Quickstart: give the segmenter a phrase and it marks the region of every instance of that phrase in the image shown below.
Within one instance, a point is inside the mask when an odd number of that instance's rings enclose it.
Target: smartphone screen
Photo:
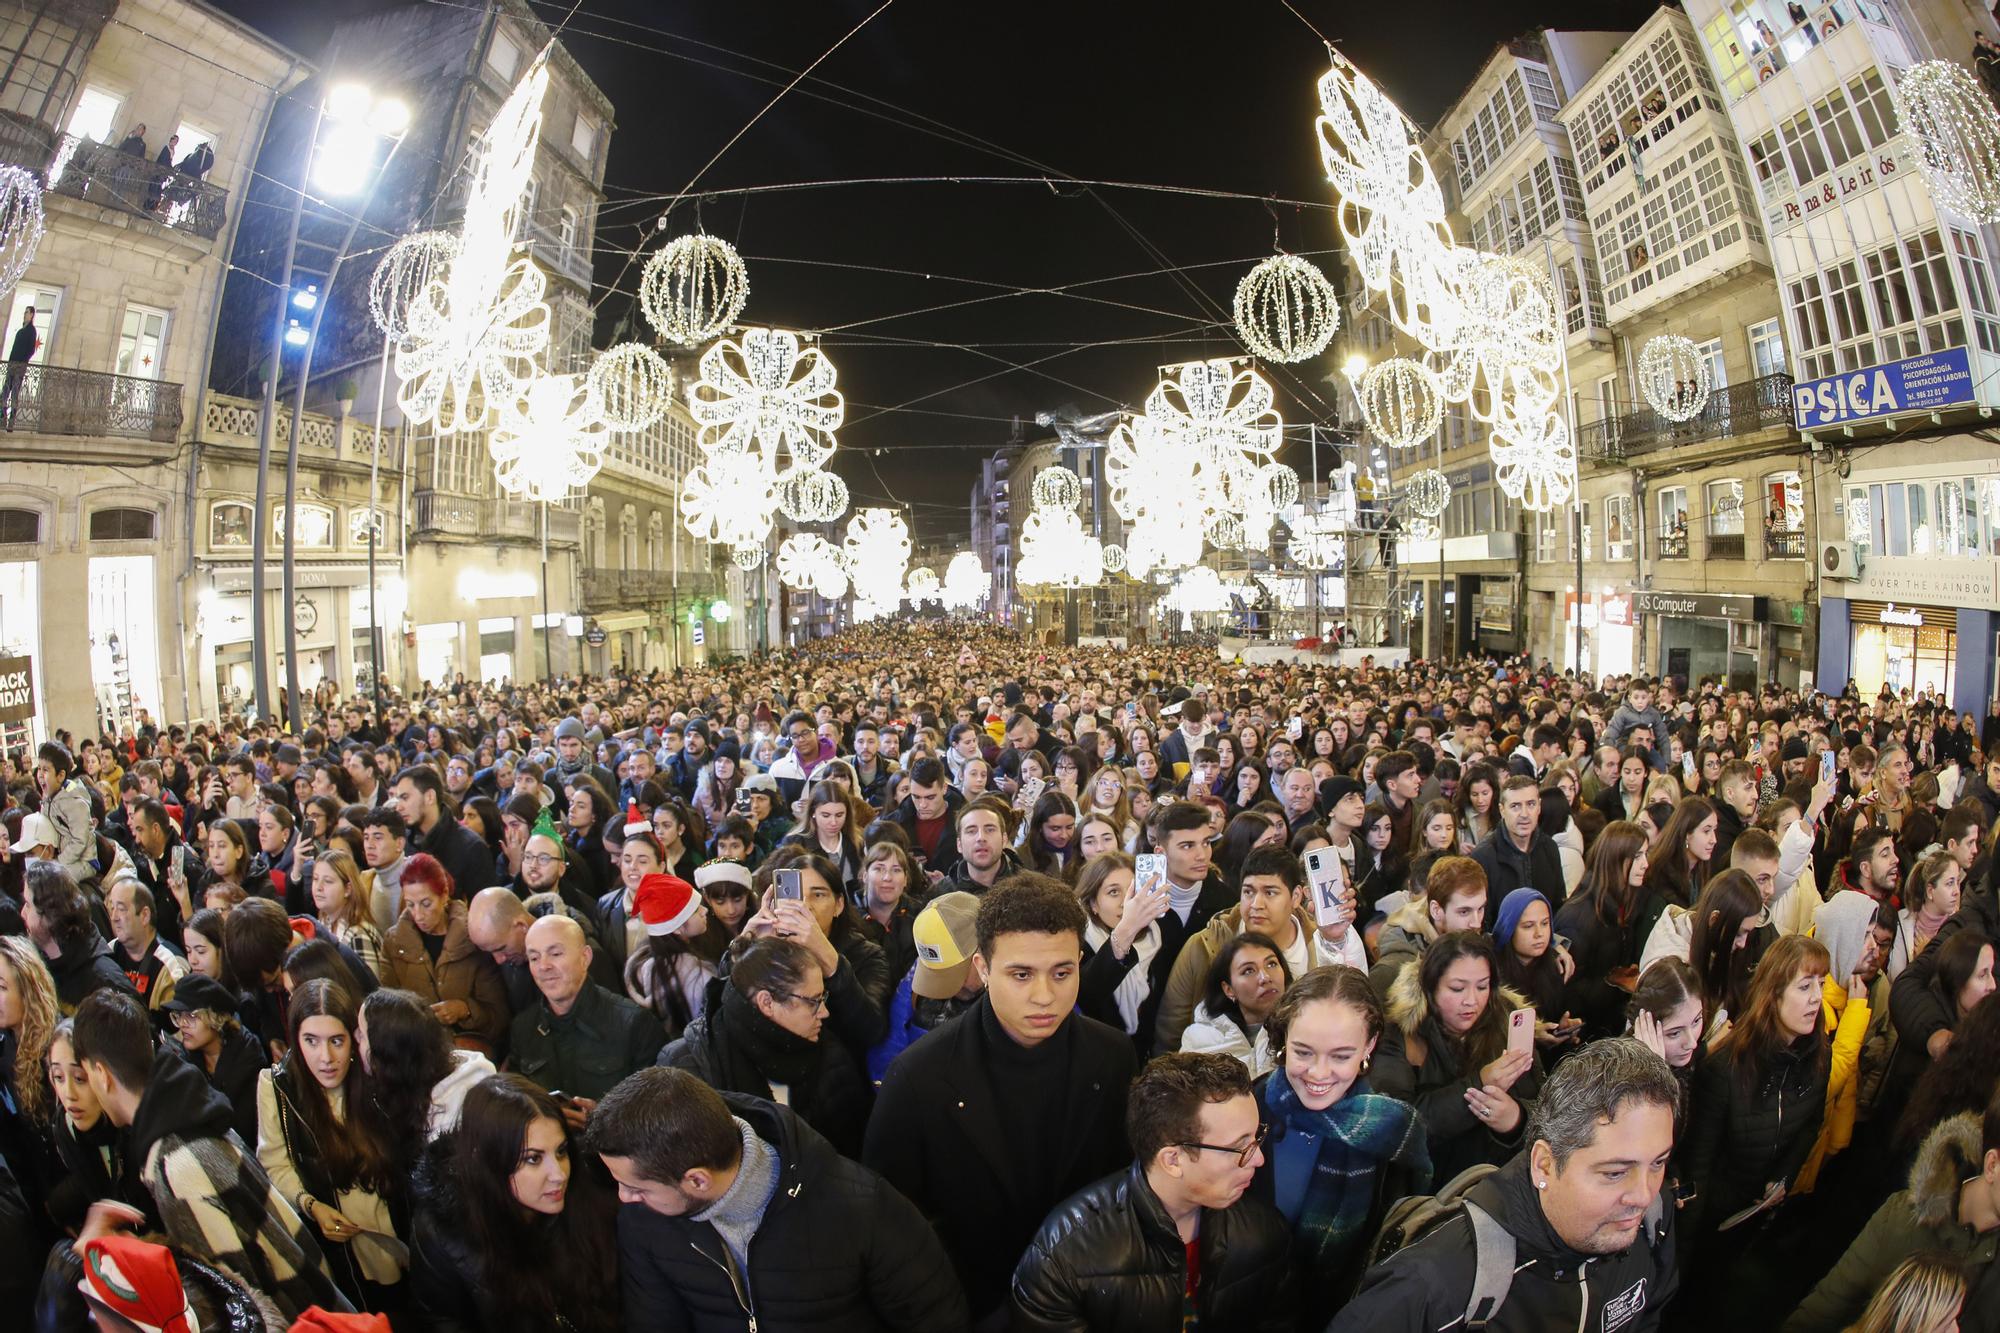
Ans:
[[[1137,856],[1135,866],[1135,891],[1164,892],[1166,880],[1166,858],[1163,854],[1151,853]]]
[[[1044,779],[1036,777],[1021,785],[1021,794],[1024,804],[1031,806],[1038,800],[1045,788],[1046,784]]]
[[[1832,783],[1835,777],[1837,758],[1835,751],[1830,748],[1822,752],[1820,764],[1820,783]]]
[[[1342,863],[1337,852],[1330,848],[1319,848],[1307,853],[1306,860],[1307,879],[1316,922],[1323,928],[1344,924],[1350,919],[1343,894]]]
[[[1684,753],[1682,759],[1682,768],[1686,778],[1691,780],[1694,776],[1696,769],[1695,756],[1691,753]]]
[[[1530,1007],[1524,1006],[1513,1011],[1509,1014],[1508,1047],[1510,1052],[1531,1052],[1533,1047],[1535,1011]]]
[[[777,899],[803,900],[801,872],[795,869],[780,869],[775,872],[773,881]]]
[[[1302,718],[1296,716],[1289,719],[1287,727],[1288,736],[1295,741],[1301,738],[1303,731],[1303,723]]]

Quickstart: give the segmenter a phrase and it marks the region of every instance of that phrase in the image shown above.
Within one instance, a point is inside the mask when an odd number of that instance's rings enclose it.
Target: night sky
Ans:
[[[849,405],[836,462],[858,503],[908,504],[920,543],[967,529],[967,493],[981,457],[1008,441],[1013,418],[1070,405],[1087,412],[1140,407],[1161,364],[1239,352],[1226,316],[1237,279],[1278,242],[1333,269],[1331,214],[1265,199],[1330,203],[1314,142],[1315,81],[1327,65],[1320,38],[1280,0],[1228,4],[894,0],[703,172],[703,166],[791,79],[876,8],[880,1],[582,0],[562,39],[617,108],[598,237],[599,333],[605,338],[629,307],[640,269],[628,251],[701,225],[739,246],[751,273],[746,321],[821,331]],[[1293,4],[1424,125],[1448,107],[1499,41],[1534,27],[1630,29],[1657,8],[1650,0],[1458,0],[1454,3]],[[221,6],[313,57],[338,19],[384,7],[378,0],[219,0]],[[917,176],[1049,177],[1195,188],[1253,196],[1223,200],[1082,184],[864,184],[740,194],[745,188]],[[1287,423],[1334,419],[1326,362],[1271,369]],[[536,2],[535,11],[554,25],[572,4]],[[650,232],[669,198],[685,190],[663,233]],[[1305,450],[1285,459],[1306,472]]]

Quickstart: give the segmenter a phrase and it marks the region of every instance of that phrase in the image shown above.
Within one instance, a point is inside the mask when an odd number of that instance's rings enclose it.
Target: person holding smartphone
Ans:
[[[1084,866],[1075,890],[1088,920],[1084,937],[1084,958],[1079,989],[1079,1008],[1084,1014],[1121,1029],[1140,1047],[1147,1046],[1159,1002],[1150,971],[1163,939],[1157,922],[1169,909],[1163,867],[1150,866],[1145,883],[1137,882],[1135,857],[1115,850],[1091,858]]]

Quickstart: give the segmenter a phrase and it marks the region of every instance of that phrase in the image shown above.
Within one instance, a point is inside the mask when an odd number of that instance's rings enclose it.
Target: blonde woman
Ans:
[[[1849,1326],[1848,1333],[1956,1333],[1968,1286],[1960,1263],[1947,1253],[1916,1254],[1904,1260],[1886,1279],[1857,1323]]]
[[[1122,772],[1118,769],[1107,765],[1092,776],[1088,784],[1086,816],[1096,815],[1108,819],[1119,832],[1119,845],[1126,851],[1135,851],[1141,834],[1139,823],[1134,817]]]
[[[348,850],[333,845],[321,853],[314,863],[311,891],[319,921],[339,943],[346,945],[379,979],[382,971],[382,936],[372,917],[369,889],[362,882],[361,872]]]
[[[0,1144],[8,1144],[24,1131],[41,1140],[54,1112],[42,1068],[59,1017],[54,981],[34,944],[25,936],[0,936],[0,1090],[6,1094],[0,1105]]]

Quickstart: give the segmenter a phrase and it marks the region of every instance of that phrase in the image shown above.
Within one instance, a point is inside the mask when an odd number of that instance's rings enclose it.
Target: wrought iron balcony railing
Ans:
[[[227,219],[228,191],[203,179],[81,136],[66,134],[58,136],[45,166],[51,191],[146,218],[171,229],[214,241]]]
[[[1649,409],[1584,425],[1579,432],[1583,458],[1614,464],[1665,447],[1686,445],[1781,427],[1789,428],[1792,418],[1792,376],[1780,372],[1716,390],[1702,412],[1686,422],[1674,422]]]
[[[52,435],[135,439],[174,444],[182,422],[182,386],[176,382],[141,378],[62,367],[31,365],[25,369],[15,402],[7,403],[4,414],[10,429]]]

